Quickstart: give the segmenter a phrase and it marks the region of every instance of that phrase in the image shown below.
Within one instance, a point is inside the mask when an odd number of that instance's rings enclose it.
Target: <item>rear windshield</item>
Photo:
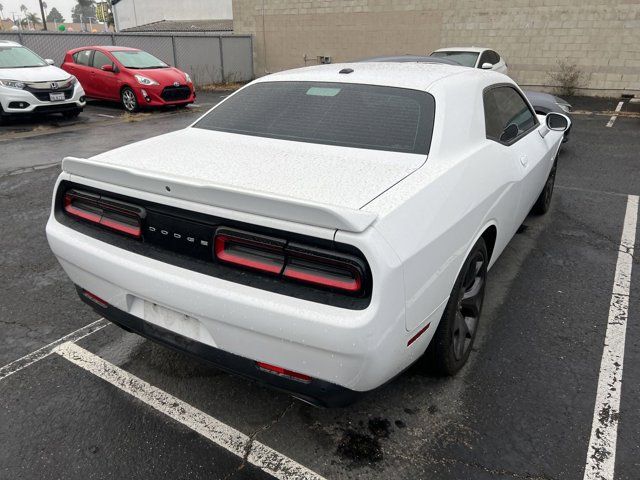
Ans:
[[[479,53],[475,52],[457,51],[437,51],[431,54],[431,56],[443,58],[447,58],[455,61],[459,63],[460,65],[470,67],[474,67],[476,63]]]
[[[428,154],[433,126],[435,103],[432,95],[421,91],[399,88],[358,84],[302,82],[264,82],[248,86],[231,97],[207,114],[194,125],[198,128],[294,141],[370,149],[423,154]]]
[[[47,66],[46,62],[32,51],[26,48],[18,46],[0,46],[0,68],[23,68]]]

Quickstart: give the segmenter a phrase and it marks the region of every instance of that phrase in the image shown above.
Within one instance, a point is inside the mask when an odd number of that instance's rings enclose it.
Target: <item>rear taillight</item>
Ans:
[[[281,274],[285,261],[284,249],[285,242],[270,237],[222,228],[218,228],[214,241],[214,251],[217,259],[224,262],[272,274]]]
[[[297,244],[289,244],[288,249],[288,261],[283,273],[284,277],[298,281],[353,293],[359,292],[362,288],[363,280],[363,269],[361,263],[357,258]]]
[[[222,262],[271,274],[280,276],[293,281],[353,294],[363,293],[365,269],[364,262],[355,256],[295,243],[271,237],[254,234],[220,226],[216,232],[214,240],[214,251],[216,259]]]
[[[142,233],[142,221],[145,215],[145,210],[137,206],[89,192],[77,190],[70,190],[65,193],[63,201],[64,211],[72,216],[139,239]]]
[[[280,367],[272,365],[262,362],[256,362],[258,367],[262,370],[280,376],[285,377],[299,381],[307,383],[311,382],[311,377],[297,372]]]

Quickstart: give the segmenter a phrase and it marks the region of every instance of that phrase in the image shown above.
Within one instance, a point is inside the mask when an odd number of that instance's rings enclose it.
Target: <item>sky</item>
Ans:
[[[29,12],[35,12],[40,18],[40,9],[38,0],[0,0],[0,2],[3,6],[3,17],[12,19],[12,12],[15,12],[16,18],[20,12],[20,5],[24,4],[28,9]],[[64,18],[66,22],[71,22],[71,11],[77,2],[74,0],[44,0],[47,4],[47,12],[51,10],[53,7],[57,8]]]

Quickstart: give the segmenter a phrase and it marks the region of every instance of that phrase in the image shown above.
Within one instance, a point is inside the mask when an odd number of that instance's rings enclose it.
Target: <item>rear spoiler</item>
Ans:
[[[168,177],[156,172],[146,171],[103,163],[94,160],[71,157],[65,157],[62,163],[63,171],[77,176],[156,194],[252,214],[309,225],[353,232],[362,232],[374,222],[378,215],[374,213],[325,204],[320,204],[285,196],[279,196],[261,192],[238,189],[231,186],[200,183],[195,179],[187,177]]]

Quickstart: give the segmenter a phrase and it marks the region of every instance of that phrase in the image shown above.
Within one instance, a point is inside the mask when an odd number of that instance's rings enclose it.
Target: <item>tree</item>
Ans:
[[[75,23],[84,23],[88,17],[96,17],[96,8],[94,0],[77,0],[77,3],[74,7],[72,11],[72,21]]]
[[[65,21],[64,17],[61,14],[57,9],[57,8],[53,7],[49,12],[49,13],[46,18],[47,22],[64,23]]]
[[[28,12],[25,17],[28,22],[35,28],[36,25],[41,23],[41,19],[40,18],[36,13]]]
[[[4,16],[3,11],[3,6],[0,2],[0,20],[2,20]]]

